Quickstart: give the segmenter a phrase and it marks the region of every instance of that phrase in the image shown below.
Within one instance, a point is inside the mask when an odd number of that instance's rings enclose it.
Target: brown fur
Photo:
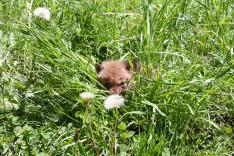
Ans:
[[[97,74],[97,80],[104,86],[109,90],[110,94],[122,94],[126,88],[127,86],[127,81],[129,81],[131,79],[132,75],[130,71],[130,65],[125,61],[115,60],[111,60],[109,61],[105,61],[100,64],[96,64],[95,66]]]

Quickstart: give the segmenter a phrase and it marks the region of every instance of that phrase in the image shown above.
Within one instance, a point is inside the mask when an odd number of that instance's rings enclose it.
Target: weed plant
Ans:
[[[112,154],[119,155],[161,155],[165,156],[174,155],[230,155],[234,150],[234,61],[233,57],[234,33],[234,0],[111,0],[0,0],[0,6],[0,151],[1,155],[108,155]],[[113,111],[106,111],[102,102],[107,95],[106,89],[98,87],[95,73],[94,64],[107,59],[125,59],[131,61],[135,56],[139,58],[142,72],[136,73],[131,83],[135,86],[124,94],[125,105],[118,109],[118,119]],[[33,11],[38,7],[47,7],[51,13],[51,19],[47,21],[34,16]],[[78,94],[87,90],[95,94],[95,98],[91,99],[88,105],[84,105]],[[114,151],[111,151],[113,130],[115,130]],[[117,123],[116,130],[112,127]]]

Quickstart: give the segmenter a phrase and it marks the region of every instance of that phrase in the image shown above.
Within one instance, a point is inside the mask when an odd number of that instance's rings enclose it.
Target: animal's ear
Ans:
[[[124,61],[125,66],[127,70],[130,70],[132,68],[134,68],[132,69],[138,71],[139,67],[139,59],[138,58],[134,58],[132,62],[129,63],[129,61]]]
[[[138,71],[139,69],[139,58],[134,58],[133,61],[133,66],[134,70]]]
[[[126,69],[126,70],[130,71],[131,67],[130,63],[128,61],[124,61],[124,65]]]
[[[99,72],[101,71],[103,67],[102,67],[101,63],[97,63],[96,65],[95,63],[95,68],[97,73],[101,73]]]

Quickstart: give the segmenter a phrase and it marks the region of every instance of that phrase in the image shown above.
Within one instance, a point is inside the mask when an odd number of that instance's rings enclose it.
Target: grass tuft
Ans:
[[[185,0],[177,1],[173,0],[157,1],[148,0],[110,1],[103,0],[95,1],[88,0],[84,1],[69,0],[47,1],[1,0],[0,6],[0,155],[128,155],[230,155],[233,151],[234,134],[233,130],[234,124],[234,78],[233,40],[234,28],[233,12],[234,4],[229,0],[212,1],[196,0],[189,1]],[[124,97],[125,105],[116,111],[106,111],[103,102],[107,95],[105,89],[99,89],[96,79],[94,63],[108,59],[131,59],[139,57],[141,72],[136,74],[133,80],[134,88],[128,90]],[[33,11],[38,7],[47,7],[52,13],[49,21],[33,16]],[[96,95],[85,106],[79,95],[83,92],[90,92]]]

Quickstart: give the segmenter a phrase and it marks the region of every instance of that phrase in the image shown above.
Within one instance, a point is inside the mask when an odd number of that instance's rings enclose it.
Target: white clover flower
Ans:
[[[110,110],[108,109],[119,108],[124,105],[124,98],[122,96],[115,94],[109,96],[105,99],[104,104],[105,109]]]
[[[41,7],[39,7],[35,9],[34,12],[34,16],[36,16],[42,18],[46,20],[49,20],[50,18],[50,12],[47,8]]]
[[[80,92],[80,97],[84,103],[88,103],[91,98],[94,98],[95,95],[93,93],[89,92],[82,92],[81,94]]]

